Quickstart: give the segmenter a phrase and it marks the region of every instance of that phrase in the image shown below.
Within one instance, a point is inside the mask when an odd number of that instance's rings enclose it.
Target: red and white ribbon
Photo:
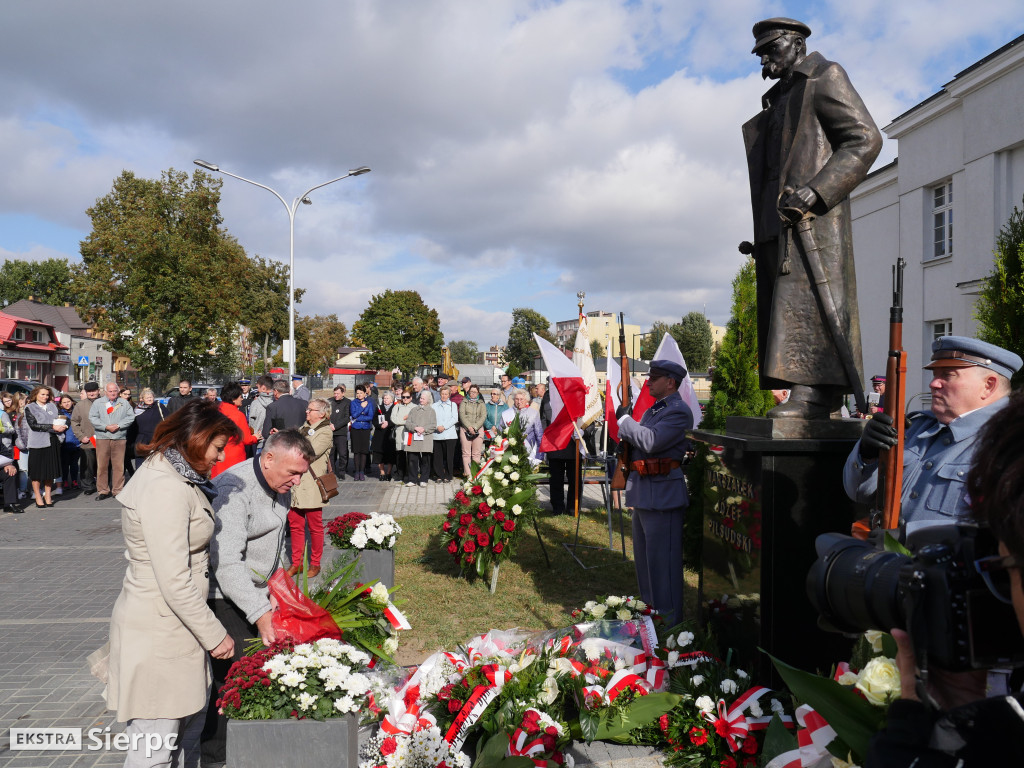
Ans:
[[[584,706],[591,708],[595,705],[608,705],[612,703],[626,690],[632,690],[641,695],[645,695],[651,691],[650,685],[642,678],[628,670],[624,669],[615,673],[605,686],[597,684],[583,687],[584,701]]]
[[[392,626],[397,630],[411,630],[411,625],[407,619],[394,604],[390,603],[384,610],[384,615]]]
[[[407,686],[393,696],[388,703],[387,710],[380,727],[382,731],[390,735],[408,734],[436,726],[436,719],[429,713],[420,713],[419,691],[418,686]],[[412,700],[407,707],[406,702],[407,698]]]
[[[666,691],[668,683],[666,661],[656,657],[650,660],[646,673],[646,679],[648,683],[654,691],[661,692]]]
[[[737,752],[743,740],[747,735],[750,728],[742,711],[735,711],[727,709],[725,701],[720,699],[717,705],[716,712],[705,712],[704,716],[714,727],[716,733],[724,739],[732,752]]]
[[[798,749],[782,753],[769,762],[766,768],[806,768],[815,764],[828,754],[827,746],[837,735],[820,714],[807,705],[802,705],[796,711],[796,721],[802,727],[797,733]]]
[[[541,768],[547,764],[547,760],[536,756],[544,753],[545,749],[544,741],[541,737],[537,737],[531,740],[529,734],[521,728],[517,728],[512,734],[506,756],[523,756],[531,758],[535,765]]]

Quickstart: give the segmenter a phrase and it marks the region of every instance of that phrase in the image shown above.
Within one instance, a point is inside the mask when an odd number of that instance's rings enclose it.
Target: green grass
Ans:
[[[400,518],[403,531],[396,548],[396,585],[401,587],[396,596],[413,629],[402,633],[398,659],[403,664],[417,663],[436,650],[449,649],[488,629],[520,628],[537,631],[570,625],[570,611],[598,595],[637,593],[628,513],[624,515],[626,561],[622,559],[617,517],[613,513],[615,550],[583,549],[583,545],[608,547],[607,519],[603,510],[583,511],[577,556],[586,564],[602,566],[584,571],[562,545],[573,542],[577,521],[569,516],[539,517],[538,527],[552,564],[549,568],[532,527],[524,528],[516,553],[501,565],[496,593],[489,593],[490,578],[469,580],[459,578],[457,564],[439,544],[442,515]],[[695,598],[695,589],[686,589],[688,606]],[[687,585],[692,587],[697,581],[688,574]]]

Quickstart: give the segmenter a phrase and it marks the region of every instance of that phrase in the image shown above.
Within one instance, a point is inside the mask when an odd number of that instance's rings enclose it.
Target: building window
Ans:
[[[932,188],[932,249],[930,258],[940,258],[952,255],[953,199],[952,182]]]
[[[947,336],[952,335],[952,320],[950,319],[942,320],[932,321],[931,325],[932,333],[932,342],[943,336]]]

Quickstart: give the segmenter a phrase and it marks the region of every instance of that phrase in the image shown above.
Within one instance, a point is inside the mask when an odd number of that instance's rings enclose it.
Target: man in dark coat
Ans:
[[[763,389],[791,389],[790,399],[769,412],[771,417],[826,418],[838,408],[841,395],[861,385],[861,347],[848,194],[864,179],[881,148],[881,135],[842,67],[814,52],[807,54],[805,40],[812,31],[799,21],[777,17],[754,24],[755,45],[752,52],[761,58],[763,77],[779,81],[762,97],[763,110],[743,126],[749,169],[754,219],[754,252],[757,273],[760,382]],[[853,381],[847,376],[817,291],[830,290],[857,375]],[[816,287],[807,262],[806,247],[789,222],[801,216],[812,217],[811,234],[818,248],[827,283]],[[790,214],[789,221],[783,222],[782,210]]]
[[[279,431],[299,427],[305,422],[305,413],[309,403],[288,393],[289,387],[287,381],[279,380],[274,383],[273,389],[275,401],[267,406],[263,427],[262,435],[265,440],[274,430]]]
[[[351,400],[346,395],[346,386],[339,385],[334,388],[333,397],[329,402],[331,408],[330,421],[333,432],[333,444],[330,458],[336,476],[339,480],[343,479],[347,470],[349,458],[349,429]]]
[[[198,397],[197,393],[193,391],[190,379],[180,379],[178,386],[178,393],[169,398],[166,410],[168,416],[170,415],[192,400]]]

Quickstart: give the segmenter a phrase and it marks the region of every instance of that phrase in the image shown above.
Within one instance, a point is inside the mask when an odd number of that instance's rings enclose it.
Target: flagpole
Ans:
[[[580,512],[582,489],[582,470],[580,464],[580,445],[582,438],[580,430],[576,422],[574,420],[575,440],[575,472],[571,480],[573,484],[574,494],[574,518],[578,520]],[[578,327],[582,325],[585,316],[583,311],[585,294],[584,290],[577,293],[579,311],[578,322]]]

